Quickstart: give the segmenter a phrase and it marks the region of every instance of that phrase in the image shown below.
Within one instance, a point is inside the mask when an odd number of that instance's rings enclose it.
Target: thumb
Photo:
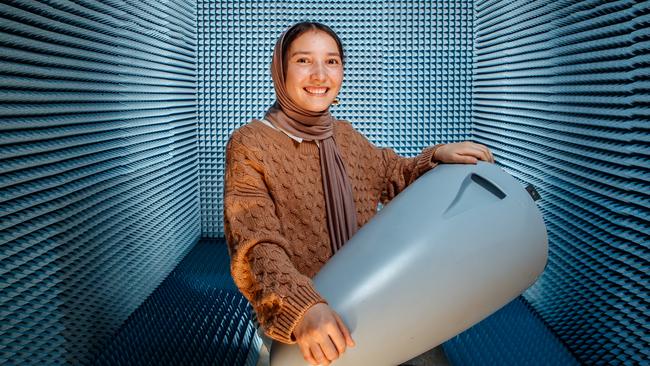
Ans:
[[[356,344],[352,338],[350,333],[347,327],[341,318],[338,314],[334,312],[334,315],[337,323],[346,340],[346,342],[350,347],[354,347]]]

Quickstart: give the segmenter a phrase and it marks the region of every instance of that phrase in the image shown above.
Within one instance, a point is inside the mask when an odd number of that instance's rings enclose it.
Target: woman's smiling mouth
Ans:
[[[329,88],[323,87],[306,87],[302,89],[304,90],[310,95],[317,96],[321,96],[326,95],[326,94],[329,90]]]

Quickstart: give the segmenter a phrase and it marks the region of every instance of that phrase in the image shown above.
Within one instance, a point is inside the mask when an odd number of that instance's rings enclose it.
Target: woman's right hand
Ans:
[[[312,365],[328,365],[344,353],[347,347],[354,347],[355,343],[351,337],[348,329],[338,314],[331,309],[326,303],[317,303],[308,309],[299,323],[294,329],[293,333],[299,346],[304,358]]]

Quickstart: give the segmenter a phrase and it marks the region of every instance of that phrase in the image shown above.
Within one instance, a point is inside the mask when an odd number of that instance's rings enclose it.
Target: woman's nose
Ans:
[[[326,71],[325,66],[324,64],[319,62],[315,62],[312,67],[311,74],[312,79],[319,80],[324,80],[326,77]]]

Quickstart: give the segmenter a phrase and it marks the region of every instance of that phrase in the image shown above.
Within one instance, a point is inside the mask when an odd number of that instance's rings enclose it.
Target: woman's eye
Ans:
[[[331,64],[337,64],[340,62],[336,59],[330,59],[328,62]]]
[[[307,59],[306,58],[300,58],[295,61],[299,63],[303,63],[307,62]]]

